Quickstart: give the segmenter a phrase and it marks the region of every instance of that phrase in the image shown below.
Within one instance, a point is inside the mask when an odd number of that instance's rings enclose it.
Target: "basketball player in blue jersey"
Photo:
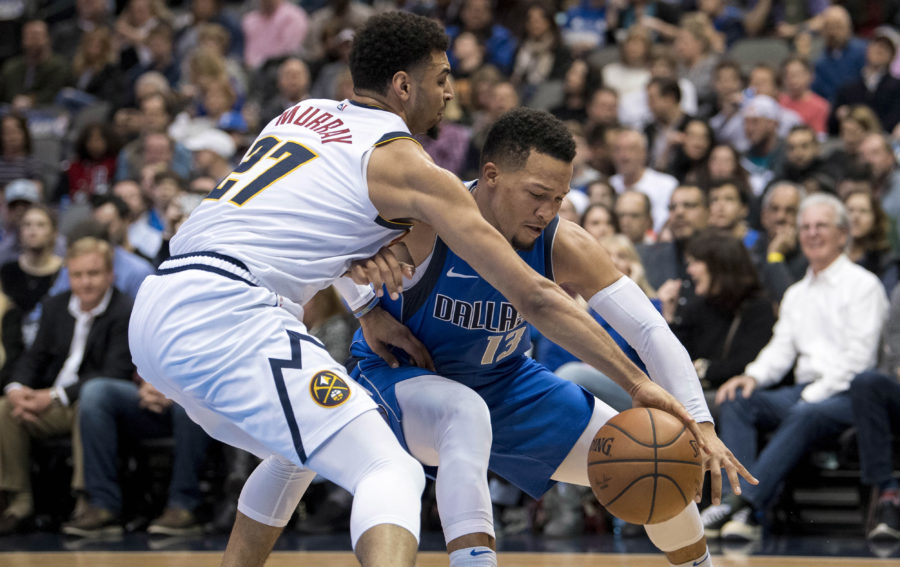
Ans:
[[[437,372],[406,364],[393,370],[358,336],[351,350],[360,360],[352,375],[373,393],[405,447],[425,465],[436,466],[437,502],[452,567],[496,566],[487,470],[493,470],[537,498],[556,481],[589,485],[586,466],[589,445],[598,429],[617,412],[572,383],[559,378],[524,354],[530,345],[525,318],[506,297],[449,248],[430,226],[418,224],[405,243],[417,271],[398,299],[382,298],[381,306],[410,328],[430,351]],[[469,189],[484,216],[518,251],[519,257],[537,272],[583,297],[638,350],[653,379],[675,395],[699,423],[710,451],[703,465],[712,472],[714,500],[720,499],[722,467],[735,488],[739,474],[753,483],[752,477],[719,440],[690,358],[638,286],[615,269],[606,251],[583,229],[556,216],[563,198],[569,189],[575,144],[564,125],[547,113],[520,107],[501,117],[488,134],[481,157],[481,176]],[[649,536],[673,565],[712,566],[696,504],[691,501],[682,513],[668,522],[645,526]]]
[[[374,16],[356,36],[349,63],[356,93],[349,101],[304,100],[265,126],[238,166],[208,195],[171,241],[172,257],[144,282],[136,299],[129,330],[130,347],[140,375],[177,403],[212,436],[263,458],[242,489],[235,524],[222,561],[223,567],[261,566],[316,471],[354,494],[350,536],[358,559],[365,567],[414,565],[424,476],[420,464],[405,452],[377,411],[377,406],[302,326],[302,307],[319,289],[338,283],[376,343],[398,341],[385,312],[360,301],[352,282],[341,278],[353,262],[374,256],[382,247],[406,233],[413,221],[428,223],[450,247],[548,337],[618,380],[638,401],[679,415],[704,446],[702,433],[683,406],[630,363],[598,325],[563,290],[530,268],[479,212],[470,194],[456,176],[437,166],[411,137],[436,125],[453,94],[446,52],[448,39],[437,22],[407,13],[395,12]]]

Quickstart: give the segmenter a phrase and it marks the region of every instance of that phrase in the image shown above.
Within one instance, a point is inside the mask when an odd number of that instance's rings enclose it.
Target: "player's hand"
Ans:
[[[741,389],[744,398],[748,398],[756,388],[757,384],[754,378],[745,374],[733,377],[721,385],[716,393],[715,401],[716,405],[720,405],[725,401],[731,401],[735,399],[738,390]]]
[[[706,437],[702,433],[698,425],[683,405],[667,391],[648,379],[640,382],[630,392],[634,407],[653,407],[667,412],[673,415],[683,422],[697,441],[702,453],[709,453],[709,449],[706,444]]]
[[[401,249],[397,248],[393,249],[384,247],[372,257],[364,260],[359,260],[352,262],[349,270],[344,274],[350,277],[356,283],[360,285],[372,284],[377,297],[382,297],[384,292],[382,286],[386,288],[391,298],[395,300],[399,298],[399,294],[403,292],[403,277],[412,278],[415,269],[411,262],[404,258],[398,258],[398,253],[394,250],[405,250],[405,246]]]
[[[716,505],[721,503],[722,472],[724,468],[734,494],[741,495],[739,476],[744,478],[748,482],[754,485],[758,484],[758,480],[750,474],[748,470],[736,459],[732,453],[717,436],[713,422],[705,422],[698,424],[709,450],[703,457],[703,471],[710,471],[710,483],[712,503]],[[700,501],[702,493],[702,484],[701,489],[695,497],[696,502]]]
[[[370,348],[393,368],[397,368],[399,364],[395,356],[391,353],[390,346],[399,347],[407,353],[415,365],[433,371],[435,370],[433,362],[426,348],[412,333],[409,328],[398,321],[389,313],[379,307],[375,307],[359,319],[363,334]]]

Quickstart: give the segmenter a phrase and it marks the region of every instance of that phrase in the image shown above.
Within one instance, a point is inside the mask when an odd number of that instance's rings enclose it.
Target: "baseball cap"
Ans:
[[[746,103],[743,109],[743,117],[764,118],[777,121],[780,115],[780,107],[776,101],[771,97],[766,95],[756,95]]]
[[[193,151],[207,150],[215,153],[227,160],[231,159],[237,149],[234,141],[230,135],[223,131],[218,129],[207,129],[190,136],[183,141],[184,145],[188,150]]]
[[[878,40],[884,40],[888,45],[895,57],[898,50],[898,45],[900,45],[900,34],[896,30],[889,26],[883,25],[885,26],[880,26],[874,30],[872,38],[873,41]]]
[[[40,189],[37,183],[29,179],[21,178],[10,181],[4,188],[4,196],[7,203],[11,203],[15,201],[25,201],[37,205],[40,201]]]

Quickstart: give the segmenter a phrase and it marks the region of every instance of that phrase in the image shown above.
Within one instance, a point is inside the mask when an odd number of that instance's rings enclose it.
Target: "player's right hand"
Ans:
[[[389,313],[379,307],[376,307],[358,319],[364,336],[370,348],[393,368],[399,367],[399,363],[391,351],[390,346],[399,347],[407,353],[415,365],[430,370],[435,371],[434,365],[429,353],[422,342],[418,340],[408,328],[397,320]]]
[[[634,407],[653,407],[670,413],[682,421],[696,439],[701,450],[705,454],[709,454],[710,450],[707,443],[707,439],[696,422],[681,402],[660,386],[647,378],[634,386],[630,393],[632,397]]]

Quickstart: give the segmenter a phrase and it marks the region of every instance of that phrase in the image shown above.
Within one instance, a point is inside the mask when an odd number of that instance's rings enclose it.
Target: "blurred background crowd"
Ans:
[[[0,0],[0,269],[4,400],[0,405],[0,534],[20,531],[36,525],[31,443],[72,434],[74,500],[57,502],[65,533],[81,537],[116,531],[136,510],[123,500],[120,445],[130,439],[172,438],[169,491],[150,513],[148,531],[161,534],[197,533],[209,520],[227,528],[233,509],[210,511],[208,494],[226,492],[231,503],[252,463],[246,455],[231,455],[212,489],[205,468],[206,438],[178,409],[134,375],[120,323],[141,281],[168,257],[168,240],[195,206],[231,171],[261,129],[284,110],[304,98],[345,99],[353,93],[347,62],[355,30],[380,10],[402,9],[437,18],[446,26],[455,95],[440,125],[420,140],[436,162],[467,180],[478,176],[478,153],[491,125],[504,112],[521,105],[547,110],[565,122],[578,144],[571,190],[559,214],[581,225],[608,248],[620,270],[638,282],[688,349],[713,407],[719,387],[745,371],[772,339],[780,303],[790,287],[805,278],[810,261],[797,220],[802,201],[815,194],[831,195],[843,204],[841,253],[876,277],[889,298],[900,277],[900,56],[900,1],[806,0],[246,0]],[[499,527],[507,532],[526,526],[551,535],[570,535],[607,526],[584,493],[562,486],[535,508],[498,479],[493,485]],[[307,324],[343,361],[355,323],[331,290],[325,290],[306,309]],[[626,394],[535,333],[534,356],[620,409],[631,406]],[[298,522],[302,529],[319,530],[345,526],[350,495],[323,486]],[[110,318],[105,336],[96,331],[103,318]],[[55,337],[51,330],[68,325],[71,331]]]

